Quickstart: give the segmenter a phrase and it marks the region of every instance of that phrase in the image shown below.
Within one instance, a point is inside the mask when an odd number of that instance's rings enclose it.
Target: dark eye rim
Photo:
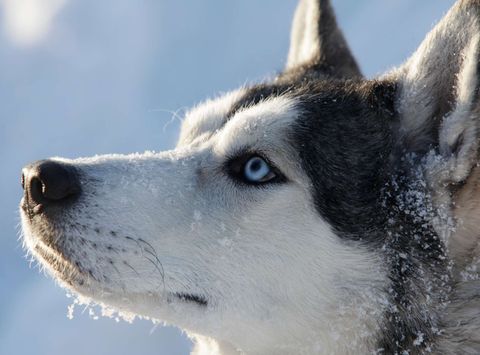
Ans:
[[[264,186],[269,184],[273,184],[284,183],[288,181],[284,174],[261,152],[245,151],[234,155],[228,158],[225,165],[225,168],[228,174],[234,181],[243,185],[254,186]],[[263,181],[252,181],[247,179],[244,174],[244,168],[247,162],[254,157],[257,157],[265,161],[269,166],[274,176],[273,178]]]

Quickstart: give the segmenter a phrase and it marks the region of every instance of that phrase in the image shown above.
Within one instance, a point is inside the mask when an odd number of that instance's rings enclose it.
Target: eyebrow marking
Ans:
[[[263,101],[276,97],[280,97],[280,96],[285,94],[292,90],[292,85],[269,85],[261,84],[250,88],[238,101],[233,104],[231,108],[226,115],[224,124],[230,120],[236,113],[245,109],[256,105]]]

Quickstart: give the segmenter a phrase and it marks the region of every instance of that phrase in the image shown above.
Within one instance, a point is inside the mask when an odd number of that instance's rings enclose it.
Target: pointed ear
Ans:
[[[362,76],[357,64],[349,49],[341,30],[338,28],[333,10],[328,0],[300,0],[294,16],[291,34],[291,41],[286,69],[287,71],[301,67],[308,69],[313,69],[324,75],[343,78],[360,77]]]
[[[405,149],[410,151],[425,152],[433,148],[441,155],[443,163],[441,171],[437,170],[438,177],[447,183],[457,183],[466,179],[477,161],[479,144],[480,103],[479,96],[480,24],[480,2],[476,0],[462,0],[457,2],[441,22],[434,28],[411,58],[401,67],[386,77],[397,81],[399,90],[395,105],[400,116],[400,136]]]

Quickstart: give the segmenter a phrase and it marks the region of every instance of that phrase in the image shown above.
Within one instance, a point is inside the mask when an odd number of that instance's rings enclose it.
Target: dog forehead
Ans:
[[[351,135],[356,135],[370,125],[368,116],[372,116],[372,109],[366,97],[371,89],[368,81],[351,81],[310,78],[303,80],[295,80],[290,77],[286,81],[280,77],[272,82],[242,88],[215,100],[210,100],[190,111],[187,115],[183,125],[178,147],[195,146],[212,143],[218,155],[234,155],[243,150],[249,150],[267,154],[271,152],[278,156],[289,151],[298,153],[307,142],[295,139],[298,135],[309,137],[315,130],[321,136],[312,140],[325,144],[327,149],[341,136],[348,140]]]

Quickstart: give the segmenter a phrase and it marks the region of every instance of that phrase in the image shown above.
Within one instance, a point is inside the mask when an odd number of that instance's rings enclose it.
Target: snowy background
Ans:
[[[232,89],[244,83],[260,79],[281,69],[284,64],[288,47],[289,27],[296,0],[193,1],[181,0],[0,0],[0,196],[0,354],[74,355],[125,354],[188,354],[191,344],[179,330],[169,327],[155,327],[147,321],[136,321],[133,325],[108,319],[93,320],[78,310],[73,320],[67,319],[67,306],[72,302],[52,280],[30,268],[18,241],[18,204],[22,193],[19,181],[21,167],[30,161],[54,155],[73,157],[112,152],[121,153],[172,148],[178,135],[179,123],[172,115],[215,93]],[[365,74],[372,76],[402,62],[416,47],[433,24],[452,4],[452,0],[333,0],[338,18]]]

